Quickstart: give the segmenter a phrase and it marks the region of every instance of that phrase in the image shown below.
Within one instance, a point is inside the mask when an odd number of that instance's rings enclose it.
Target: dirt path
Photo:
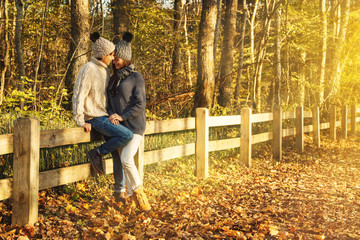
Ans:
[[[87,181],[67,186],[40,192],[40,221],[34,227],[18,228],[10,227],[10,201],[0,202],[0,239],[27,238],[76,239],[360,239],[360,137],[354,137],[344,141],[332,142],[324,139],[321,148],[313,148],[309,138],[306,144],[306,153],[300,154],[293,150],[294,141],[287,139],[282,162],[272,162],[270,147],[266,145],[256,146],[254,151],[259,158],[253,160],[254,166],[251,170],[238,165],[238,156],[233,156],[223,153],[210,156],[210,178],[200,181],[193,176],[195,163],[193,158],[182,159],[151,166],[146,169],[145,185],[154,210],[148,213],[127,214],[126,208],[115,205],[111,196],[111,191],[107,187],[111,178],[100,178],[95,181]]]

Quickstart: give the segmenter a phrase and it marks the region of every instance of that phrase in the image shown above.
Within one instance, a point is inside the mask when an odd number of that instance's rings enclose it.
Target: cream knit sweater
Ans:
[[[106,89],[109,81],[110,75],[109,71],[104,63],[93,57],[90,61],[83,66],[80,71],[75,84],[74,89],[72,100],[73,112],[75,121],[79,126],[83,126],[87,120],[89,120],[95,117],[108,116],[106,108],[107,108],[107,104]]]

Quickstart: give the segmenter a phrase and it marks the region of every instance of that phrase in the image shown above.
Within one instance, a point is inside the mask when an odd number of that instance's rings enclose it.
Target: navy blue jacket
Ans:
[[[110,117],[114,112],[121,116],[124,120],[121,124],[128,128],[135,134],[144,135],[146,124],[146,99],[145,84],[143,76],[136,71],[122,80],[121,81],[118,87],[118,94],[112,96],[107,88],[108,102],[108,112]]]

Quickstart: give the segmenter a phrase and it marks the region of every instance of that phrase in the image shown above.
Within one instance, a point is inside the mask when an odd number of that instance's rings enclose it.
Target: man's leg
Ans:
[[[110,139],[98,147],[98,151],[101,155],[105,155],[125,145],[133,138],[133,134],[132,131],[120,124],[116,125],[110,122],[110,120],[106,117],[98,117],[92,119],[88,121],[92,126],[93,128],[103,135],[110,138]]]
[[[103,174],[104,172],[102,164],[102,156],[114,151],[126,144],[132,139],[133,135],[132,131],[120,124],[115,125],[109,121],[108,117],[100,117],[94,118],[88,121],[92,126],[96,130],[100,133],[104,135],[104,137],[108,140],[97,148],[91,150],[87,153],[87,157],[90,159],[91,163],[94,168],[98,173]]]
[[[121,202],[125,205],[126,199],[125,180],[123,167],[121,161],[120,157],[119,150],[121,151],[121,149],[119,149],[112,152],[111,152],[113,160],[113,166],[114,182],[115,180],[114,187],[114,192],[113,196],[115,197],[115,201],[117,202]]]

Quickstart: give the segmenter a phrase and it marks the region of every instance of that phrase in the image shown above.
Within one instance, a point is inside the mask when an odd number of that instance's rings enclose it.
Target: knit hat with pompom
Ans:
[[[115,53],[116,57],[126,60],[130,61],[132,57],[131,41],[133,37],[133,35],[129,32],[125,32],[123,35],[122,40],[120,40],[118,44],[116,46]]]
[[[115,45],[110,41],[104,38],[100,37],[100,34],[97,32],[95,32],[90,35],[90,38],[93,43],[92,47],[93,55],[96,58],[102,58],[111,53],[115,50]]]

